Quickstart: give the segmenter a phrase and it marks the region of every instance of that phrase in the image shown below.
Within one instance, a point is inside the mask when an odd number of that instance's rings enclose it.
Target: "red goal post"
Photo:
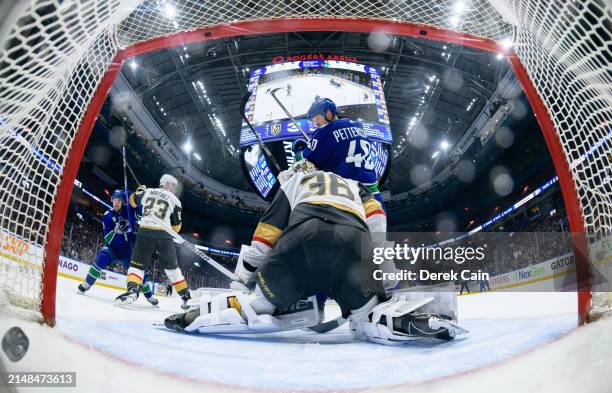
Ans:
[[[416,1],[406,2],[313,0],[265,1],[243,5],[227,0],[212,1],[207,7],[196,1],[109,1],[99,0],[85,6],[66,1],[58,9],[44,2],[34,1],[24,9],[6,37],[0,37],[4,49],[0,58],[0,170],[0,189],[5,203],[0,223],[4,243],[22,241],[30,247],[24,256],[8,251],[0,255],[0,287],[6,290],[12,302],[38,311],[47,324],[54,324],[56,279],[65,218],[75,177],[96,118],[121,67],[131,57],[169,47],[240,35],[303,31],[377,32],[453,43],[506,55],[537,117],[559,178],[571,231],[577,233],[600,233],[612,230],[612,192],[596,185],[606,177],[601,168],[611,166],[612,141],[607,132],[612,125],[611,77],[602,70],[601,61],[612,57],[610,46],[599,46],[601,30],[609,32],[612,16],[603,1],[592,0],[580,5],[557,2],[484,0],[465,2],[459,25],[452,19],[458,12],[457,1]],[[588,237],[575,237],[577,277],[583,288],[578,294],[579,319],[582,323],[590,317],[591,293],[589,284]],[[501,42],[509,39],[515,42],[511,48]],[[604,153],[592,150],[603,143]],[[39,14],[50,16],[45,23]],[[574,38],[578,31],[583,40]]]

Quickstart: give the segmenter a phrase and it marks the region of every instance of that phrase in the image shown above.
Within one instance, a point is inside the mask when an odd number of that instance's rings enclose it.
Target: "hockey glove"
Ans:
[[[294,141],[292,146],[292,150],[295,154],[295,161],[297,162],[303,159],[303,151],[308,148],[308,142],[301,139],[299,139]]]

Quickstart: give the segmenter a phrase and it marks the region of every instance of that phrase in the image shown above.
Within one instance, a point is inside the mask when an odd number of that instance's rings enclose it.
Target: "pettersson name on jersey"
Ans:
[[[366,134],[362,128],[354,127],[349,127],[345,128],[341,128],[333,131],[334,137],[337,143],[342,140],[353,139],[357,137],[367,138]]]

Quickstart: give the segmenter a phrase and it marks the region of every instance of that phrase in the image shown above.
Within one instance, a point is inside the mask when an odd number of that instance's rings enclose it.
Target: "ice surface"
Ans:
[[[85,383],[78,391],[94,392],[99,385],[119,391],[128,390],[125,380],[150,381],[155,390],[169,384],[183,387],[187,392],[197,386],[206,387],[205,391],[228,390],[336,391],[350,389],[401,389],[429,386],[427,391],[446,390],[437,386],[446,380],[458,385],[481,374],[484,380],[494,370],[512,367],[526,358],[538,356],[544,343],[554,342],[544,349],[561,351],[574,345],[591,345],[592,339],[587,333],[591,326],[576,331],[576,293],[492,293],[459,297],[460,323],[472,332],[467,337],[448,342],[415,342],[398,348],[352,341],[345,326],[326,334],[298,331],[265,335],[237,336],[206,336],[175,333],[153,324],[161,323],[166,316],[180,311],[178,297],[160,297],[160,309],[151,308],[142,297],[132,310],[114,307],[112,301],[119,291],[96,286],[85,295],[76,294],[77,281],[59,278],[57,291],[58,319],[56,329],[30,325],[15,319],[3,319],[0,328],[22,324],[34,345],[22,362],[8,366],[12,370],[21,370],[25,367],[40,369],[47,359],[46,370],[84,368],[80,382],[88,375],[100,375],[95,386]],[[598,350],[599,356],[610,361],[587,362],[586,367],[601,366],[608,369],[612,363],[612,350],[609,337]],[[539,369],[546,371],[542,361],[562,361],[558,357],[542,360],[541,355],[537,363],[520,366],[525,375]],[[592,361],[593,355],[584,355],[572,348],[570,356],[585,357]],[[530,381],[512,371],[517,383]],[[330,306],[327,311],[332,315],[338,313],[337,306]],[[494,390],[501,391],[512,384],[501,384]],[[571,371],[576,369],[572,359],[568,359]],[[611,324],[604,331],[609,333]]]
[[[257,92],[255,109],[252,123],[258,123],[287,118],[286,114],[267,91],[271,89],[282,88],[276,94],[278,98],[293,116],[297,117],[305,115],[315,99],[315,95],[319,95],[323,98],[330,98],[339,106],[366,104],[374,104],[374,94],[372,89],[347,80],[338,76],[319,74],[306,77],[294,77],[287,79],[282,79],[259,85]],[[342,84],[340,88],[330,86],[330,79]],[[292,85],[292,94],[287,96],[286,84]],[[368,97],[365,101],[364,94]]]

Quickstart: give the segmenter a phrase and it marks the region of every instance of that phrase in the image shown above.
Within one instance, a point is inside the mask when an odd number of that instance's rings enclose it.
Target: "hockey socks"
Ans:
[[[153,296],[153,292],[152,287],[149,282],[146,282],[142,287],[141,292],[142,290],[142,292],[146,298],[150,298]]]
[[[86,277],[86,281],[89,286],[93,286],[96,280],[100,278],[101,272],[104,269],[110,264],[111,260],[110,256],[105,252],[100,252],[97,256],[95,261],[90,268],[88,273]]]
[[[179,267],[172,269],[165,269],[165,273],[172,283],[172,285],[177,292],[177,293],[181,294],[181,291],[187,289],[187,284],[185,279],[182,274],[182,273]]]
[[[142,285],[141,291],[144,295],[147,301],[153,306],[158,306],[159,300],[154,297],[153,296],[152,284],[151,286],[148,280],[143,286]]]
[[[98,267],[96,263],[94,263],[90,268],[86,277],[86,283],[90,286],[94,285],[94,284],[98,278],[100,278],[102,268]]]
[[[142,285],[143,283],[144,271],[140,269],[134,267],[130,267],[128,270],[127,283],[128,281],[128,289],[131,283],[138,285]]]

